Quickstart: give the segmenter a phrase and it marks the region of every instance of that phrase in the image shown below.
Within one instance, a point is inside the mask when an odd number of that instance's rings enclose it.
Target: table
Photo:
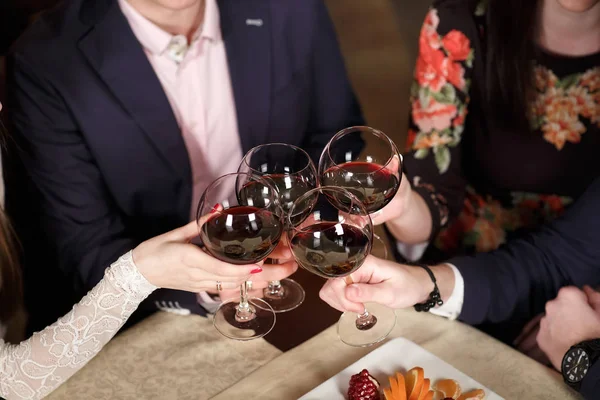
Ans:
[[[160,312],[113,339],[94,360],[48,398],[52,400],[73,399],[136,399],[212,399],[216,400],[247,399],[295,399],[362,357],[374,348],[352,348],[338,341],[334,325],[296,348],[284,353],[262,339],[246,342],[238,342],[221,337],[213,328],[210,320],[195,316],[184,317]],[[559,375],[492,338],[458,321],[450,321],[428,314],[420,314],[410,310],[397,311],[398,322],[390,337],[406,337],[508,399],[538,398],[567,400],[580,398],[564,385]]]

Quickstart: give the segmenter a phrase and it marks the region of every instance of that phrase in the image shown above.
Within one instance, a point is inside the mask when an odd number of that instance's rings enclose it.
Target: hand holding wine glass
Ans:
[[[189,243],[190,239],[196,237],[198,233],[196,222],[192,222],[182,227],[145,241],[136,247],[132,253],[134,261],[140,272],[148,281],[157,287],[195,292],[203,291],[215,288],[216,282],[220,282],[223,289],[232,289],[238,286],[252,275],[262,271],[259,264],[251,264],[241,267],[217,260],[204,252],[196,246]],[[203,225],[209,218],[211,214],[200,217],[199,223]]]
[[[288,220],[295,219],[299,222],[289,225],[288,235],[292,251],[299,265],[310,272],[325,278],[344,278],[335,280],[341,285],[352,279],[352,273],[360,268],[371,250],[373,235],[373,226],[365,207],[358,198],[343,188],[332,186],[322,186],[307,192],[295,201],[288,215]],[[363,307],[358,313],[347,312],[342,315],[338,324],[338,335],[344,343],[355,346],[367,346],[383,340],[389,333],[395,324],[395,313],[387,308],[379,308],[375,311]],[[306,208],[307,203],[313,206]]]
[[[345,188],[353,194],[362,202],[369,214],[375,215],[387,206],[395,197],[402,183],[402,157],[399,153],[393,141],[382,132],[366,126],[357,126],[344,129],[336,134],[326,146],[321,155],[319,163],[319,174],[322,184]],[[382,244],[385,251],[385,243],[375,234],[375,239]],[[387,250],[382,257],[387,258]],[[364,143],[358,147],[356,143]]]
[[[261,178],[245,173],[235,173],[222,176],[209,185],[201,197],[197,214],[199,218],[210,210],[215,210],[205,224],[199,224],[200,236],[207,251],[217,259],[242,266],[261,262],[270,255],[277,246],[284,228],[283,213],[280,208],[277,192],[270,184]],[[258,298],[248,298],[248,285],[245,281],[241,286],[239,300],[231,300],[223,302],[215,313],[214,324],[217,330],[225,336],[239,340],[248,340],[261,337],[270,332],[275,323],[275,314],[269,304]]]
[[[372,128],[363,126],[357,126],[344,129],[336,134],[326,146],[320,158],[319,165],[319,176],[323,185],[343,187],[356,196],[363,204],[367,211],[371,214],[384,208],[392,199],[400,187],[402,168],[402,158],[392,140],[382,132]],[[354,144],[364,142],[364,145],[359,148]]]
[[[320,291],[320,297],[332,307],[341,311],[349,311],[360,313],[365,302],[381,304],[394,309],[399,309],[411,307],[418,303],[422,303],[428,299],[433,287],[431,279],[425,270],[419,267],[410,266],[396,263],[392,261],[380,259],[369,255],[360,269],[352,274],[353,283],[349,285],[338,280],[328,280]],[[454,277],[452,269],[447,265],[442,265],[431,268],[435,273],[443,299],[447,298],[454,288]]]

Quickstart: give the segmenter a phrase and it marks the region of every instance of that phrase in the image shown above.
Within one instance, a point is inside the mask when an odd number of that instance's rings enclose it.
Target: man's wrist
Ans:
[[[447,302],[454,290],[456,282],[455,281],[455,274],[452,268],[447,264],[443,264],[435,266],[430,267],[436,277],[438,287],[440,291],[441,297],[444,302]]]
[[[444,302],[448,300],[454,290],[455,280],[454,272],[450,266],[446,264],[439,265],[430,267],[436,279],[438,288],[440,292],[441,298]],[[427,301],[434,288],[434,284],[426,270],[422,268],[410,266],[407,266],[409,273],[413,276],[417,283],[419,289],[416,303],[421,303]]]
[[[425,269],[415,266],[407,265],[406,267],[409,274],[413,276],[413,278],[416,282],[416,289],[417,287],[416,295],[415,304],[419,303],[423,303],[429,299],[429,295],[434,288],[434,284],[431,279],[431,278]]]

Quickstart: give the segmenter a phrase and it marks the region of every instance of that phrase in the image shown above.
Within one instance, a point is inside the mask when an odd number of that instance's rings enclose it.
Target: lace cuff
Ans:
[[[120,257],[105,273],[105,278],[118,290],[134,297],[142,297],[143,300],[158,288],[147,280],[140,272],[133,259],[132,251],[129,252]]]

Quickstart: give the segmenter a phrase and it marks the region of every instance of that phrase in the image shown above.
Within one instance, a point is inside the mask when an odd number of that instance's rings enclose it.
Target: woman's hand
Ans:
[[[341,311],[351,311],[359,313],[364,312],[364,302],[375,302],[393,308],[404,308],[412,306],[427,299],[429,292],[433,289],[433,285],[426,272],[420,268],[410,267],[374,257],[370,255],[359,269],[351,275],[353,283],[348,285],[344,278],[328,280],[320,292],[320,297],[331,306]],[[424,272],[426,279],[422,278]]]
[[[431,234],[432,224],[432,220],[431,213],[424,199],[416,192],[412,190],[412,186],[407,177],[401,170],[401,159],[394,157],[390,163],[385,167],[397,176],[401,173],[401,180],[399,189],[392,200],[382,209],[370,215],[374,225],[378,225],[386,223],[389,230],[396,239],[407,244],[416,244],[421,243],[427,240]]]
[[[286,278],[297,271],[298,265],[293,257],[288,243],[287,236],[284,234],[275,250],[268,257],[277,263],[266,263],[262,264],[263,271],[251,276],[252,286],[248,293],[250,297],[263,297],[263,289],[267,288],[269,281],[275,281],[282,280]],[[239,296],[239,289],[237,290],[224,290],[219,293],[221,299],[233,298]]]
[[[212,257],[203,251],[197,246],[188,242],[198,235],[198,224],[194,221],[182,227],[153,238],[142,243],[133,250],[133,259],[140,272],[149,282],[158,287],[195,292],[200,292],[215,289],[217,280],[221,282],[223,289],[234,289],[254,274],[262,273],[262,266],[257,264],[243,265],[235,265],[224,262]],[[210,214],[205,216],[200,221],[201,225],[210,218]]]

